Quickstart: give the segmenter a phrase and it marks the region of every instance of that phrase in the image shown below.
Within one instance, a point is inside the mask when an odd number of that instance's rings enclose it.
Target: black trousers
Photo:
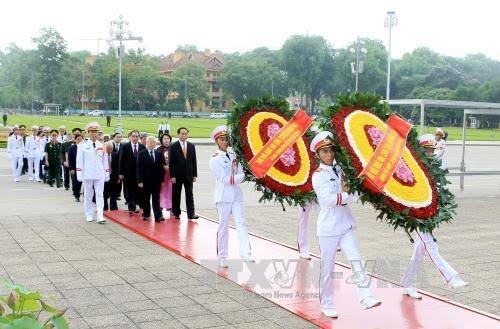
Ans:
[[[69,189],[70,185],[70,171],[68,167],[64,166],[63,167],[63,171],[64,187],[67,189]]]
[[[137,204],[140,208],[141,206],[141,200],[140,195],[141,191],[140,191],[138,186],[137,185],[137,181],[134,176],[134,179],[129,179],[125,178],[125,183],[127,192],[126,193],[126,199],[129,212],[130,211],[135,211]]]
[[[74,174],[71,174],[72,187],[72,191],[73,195],[75,198],[79,198],[81,194],[81,190],[82,182],[80,182],[77,180],[77,176],[75,172]]]
[[[159,197],[160,193],[161,186],[157,187],[146,187],[142,189],[142,201],[143,217],[149,218],[151,214],[151,210],[150,199],[152,205],[154,217],[155,221],[162,217],[162,211],[160,207]]]
[[[115,181],[110,181],[104,183],[103,199],[104,197],[104,210],[118,210],[117,203],[116,187],[117,185]],[[109,206],[108,203],[108,198],[109,200]]]
[[[61,187],[61,166],[60,162],[58,163],[50,164],[48,168],[48,182],[51,186],[54,182],[55,179],[56,183],[57,187]]]
[[[172,184],[172,214],[175,216],[180,216],[181,212],[180,205],[182,186],[184,186],[185,194],[186,207],[188,216],[188,218],[192,218],[195,214],[194,200],[193,195],[193,183],[186,181],[177,181],[176,184]]]

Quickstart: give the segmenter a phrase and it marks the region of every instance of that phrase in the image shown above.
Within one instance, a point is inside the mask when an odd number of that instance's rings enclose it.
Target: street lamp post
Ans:
[[[124,48],[123,42],[135,40],[141,42],[143,40],[142,36],[133,36],[131,31],[128,29],[129,22],[124,20],[122,15],[120,15],[118,20],[111,21],[111,30],[110,28],[111,41],[117,41],[119,42],[117,54],[119,59],[119,87],[118,85],[119,92],[119,96],[118,104],[119,102],[118,115],[118,130],[121,134],[122,130],[122,119],[121,110],[122,104],[121,100],[122,92],[122,86],[121,82],[122,74],[122,59]]]
[[[390,87],[391,65],[391,41],[392,27],[395,27],[397,24],[397,17],[395,13],[395,11],[387,11],[387,14],[385,18],[384,26],[389,29],[388,48],[388,54],[387,75],[386,96],[386,100],[390,100]]]
[[[81,114],[85,113],[84,112],[84,106],[85,84],[85,72],[86,71],[82,70],[82,88],[81,105]]]
[[[351,69],[353,74],[355,74],[355,89],[356,93],[358,91],[358,87],[359,73],[363,73],[363,65],[362,56],[364,56],[367,52],[366,48],[362,47],[361,46],[363,42],[364,41],[361,41],[359,37],[358,37],[356,41],[356,45],[355,48],[349,48],[349,51],[354,54],[356,58],[356,62],[355,63],[351,63]]]

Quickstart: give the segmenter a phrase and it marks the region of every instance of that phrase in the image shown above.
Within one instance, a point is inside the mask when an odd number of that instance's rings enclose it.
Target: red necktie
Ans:
[[[134,152],[133,150],[134,157],[137,157],[137,153],[138,153],[137,149],[137,145],[135,143],[134,148]]]

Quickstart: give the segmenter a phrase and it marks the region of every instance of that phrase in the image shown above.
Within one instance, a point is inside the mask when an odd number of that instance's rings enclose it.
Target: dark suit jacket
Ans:
[[[68,166],[69,170],[76,170],[76,165],[77,147],[78,147],[75,143],[68,148]]]
[[[136,169],[137,160],[133,153],[132,143],[128,142],[121,146],[120,145],[119,160],[119,174],[124,175],[126,180],[132,180],[136,181],[136,177],[137,167]],[[139,143],[137,148],[139,152],[145,149],[145,146]]]
[[[111,160],[110,177],[110,181],[114,183],[116,183],[119,177],[119,153],[117,152],[112,152],[111,155]]]
[[[117,150],[117,144],[119,144],[119,148],[121,151],[121,148],[127,143],[120,142],[122,143],[117,143],[113,142],[113,152],[119,152],[119,150]]]
[[[177,141],[172,143],[169,149],[169,163],[170,177],[175,177],[178,182],[182,182],[186,181],[193,182],[193,177],[197,177],[197,163],[195,146],[191,143],[187,141],[187,158],[184,158],[181,143]]]
[[[162,152],[154,150],[154,163],[151,158],[149,149],[145,149],[138,153],[137,162],[137,183],[143,183],[145,190],[155,189],[159,189],[164,179],[164,174],[165,172],[163,167],[165,162],[164,156]]]

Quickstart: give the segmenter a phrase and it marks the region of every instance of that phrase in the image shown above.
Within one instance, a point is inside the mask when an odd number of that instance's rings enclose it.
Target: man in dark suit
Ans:
[[[83,135],[82,135],[75,131],[74,139],[76,143],[69,146],[67,155],[68,163],[68,167],[70,172],[72,184],[72,191],[76,202],[80,202],[81,189],[82,183],[77,180],[76,169],[76,158],[77,154],[78,146],[83,140]]]
[[[123,142],[122,144],[122,134],[118,132],[116,132],[116,133],[112,135],[113,151],[114,154],[115,152],[118,156],[119,155],[120,149],[124,144]],[[119,160],[117,158],[116,163],[117,168],[116,171],[116,184],[115,188],[116,198],[117,200],[121,200],[122,182],[119,178],[118,175]]]
[[[193,184],[196,180],[197,176],[197,164],[195,146],[191,143],[187,141],[188,135],[188,129],[184,127],[180,127],[177,131],[178,135],[178,140],[171,145],[169,149],[169,167],[173,190],[172,197],[172,213],[176,219],[180,219],[181,210],[180,209],[180,203],[182,187],[184,185],[188,219],[191,220],[199,218],[195,213],[195,209],[193,195]]]
[[[110,180],[104,184],[104,190],[103,194],[104,200],[104,209],[105,211],[109,210],[113,211],[118,210],[117,201],[117,192],[116,192],[119,180],[119,153],[113,150],[114,144],[111,142],[107,142],[105,145],[105,150],[108,155],[110,172]],[[109,200],[109,206],[108,203],[108,198]]]
[[[132,130],[130,136],[130,141],[120,147],[119,158],[119,178],[123,181],[127,191],[126,197],[129,213],[131,215],[138,212],[135,205],[140,205],[140,192],[137,183],[137,156],[139,152],[145,149],[145,146],[139,143],[139,132],[136,130]]]
[[[165,159],[163,153],[155,150],[156,142],[156,138],[153,136],[148,136],[146,140],[146,149],[139,152],[137,160],[137,184],[142,190],[143,220],[149,220],[151,213],[150,200],[152,205],[155,222],[159,222],[164,220],[160,206],[160,191],[164,176],[165,171],[164,170]]]

